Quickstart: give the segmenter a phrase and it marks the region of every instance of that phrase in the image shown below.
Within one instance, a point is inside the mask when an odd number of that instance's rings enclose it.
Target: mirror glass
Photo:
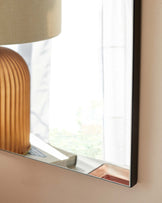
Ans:
[[[62,30],[61,34],[53,39],[38,42],[16,45],[6,46],[16,51],[23,57],[28,65],[30,73],[30,140],[31,148],[26,157],[67,168],[72,170],[131,187],[132,139],[132,122],[133,66],[133,40],[134,0],[84,0],[80,1],[72,0],[62,0]]]

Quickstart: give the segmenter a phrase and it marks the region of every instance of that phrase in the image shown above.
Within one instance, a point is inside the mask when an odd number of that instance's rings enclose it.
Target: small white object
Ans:
[[[31,145],[32,145],[41,150],[42,150],[47,153],[55,157],[60,160],[65,160],[69,158],[62,153],[57,150],[46,143],[44,142],[39,138],[33,134],[30,134],[30,141]]]

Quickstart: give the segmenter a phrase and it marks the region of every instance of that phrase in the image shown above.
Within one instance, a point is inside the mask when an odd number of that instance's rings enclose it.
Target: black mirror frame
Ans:
[[[140,68],[141,44],[141,0],[134,0],[134,10],[133,29],[133,81],[132,86],[133,84],[132,101],[132,128],[131,147],[131,160],[130,179],[130,187],[132,187],[137,183],[138,173],[138,147],[139,127],[139,112],[140,84]]]

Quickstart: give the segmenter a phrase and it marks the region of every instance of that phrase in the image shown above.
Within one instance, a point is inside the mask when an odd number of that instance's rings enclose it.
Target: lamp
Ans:
[[[29,138],[30,132],[30,77],[28,68],[23,58],[16,52],[4,47],[0,47],[0,149],[6,150],[17,153],[22,154],[28,153],[30,146]],[[31,42],[52,38],[60,33],[61,17],[61,0],[30,0],[26,1],[14,0],[0,0],[0,45],[15,44]]]

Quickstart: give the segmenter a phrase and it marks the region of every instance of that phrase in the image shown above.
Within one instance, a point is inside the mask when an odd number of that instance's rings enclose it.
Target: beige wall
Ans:
[[[102,181],[76,173],[61,169],[31,160],[25,159],[21,157],[9,154],[1,151],[0,154],[0,203],[47,203],[51,202],[62,203],[114,203],[118,202],[123,203],[131,202],[132,203],[162,203],[162,0],[143,0],[142,18],[142,57],[141,80],[140,130],[139,153],[139,180],[137,185],[131,189],[119,186],[118,185]]]

